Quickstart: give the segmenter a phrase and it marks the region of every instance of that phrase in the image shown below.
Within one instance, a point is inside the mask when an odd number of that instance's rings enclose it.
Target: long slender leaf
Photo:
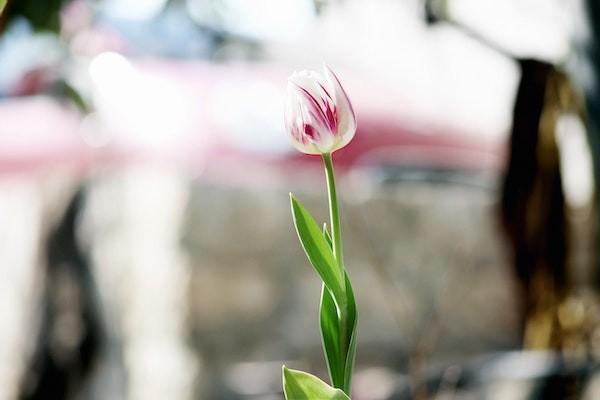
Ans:
[[[333,388],[318,378],[305,372],[289,369],[283,366],[283,387],[286,400],[351,400],[342,390]]]
[[[322,342],[329,374],[333,386],[350,392],[352,373],[355,359],[357,336],[356,328],[357,324],[357,316],[355,300],[352,285],[346,273],[345,275],[346,285],[345,289],[346,293],[346,301],[342,303],[347,307],[345,311],[347,316],[345,333],[346,337],[342,339],[340,326],[341,322],[339,318],[340,314],[332,297],[326,287],[322,288],[320,308],[320,323]],[[326,224],[323,225],[323,235],[331,248],[332,242]],[[345,348],[340,350],[340,344],[342,340],[349,345]]]
[[[328,289],[323,285],[321,294],[320,305],[320,326],[322,342],[325,358],[331,382],[334,387],[341,388],[344,386],[345,365],[344,366],[345,355],[341,353],[340,344],[340,325],[338,309],[334,300]],[[327,223],[323,224],[323,236],[330,247],[333,251],[333,245],[332,240],[327,228]]]
[[[349,393],[355,356],[356,342],[356,330],[357,320],[355,300],[351,284],[345,272],[343,277],[339,276],[339,269],[333,254],[331,237],[325,224],[322,231],[319,231],[316,222],[304,207],[295,197],[291,196],[291,204],[294,221],[298,235],[309,260],[323,281],[320,306],[320,327],[323,347],[330,377],[333,386]]]
[[[348,310],[347,329],[348,335],[350,336],[348,341],[349,345],[346,353],[344,379],[348,394],[351,386],[352,374],[355,360],[357,337],[357,330],[358,314],[356,308],[356,304],[352,286],[350,280],[347,275],[345,276],[346,282],[346,289]]]
[[[330,247],[314,219],[305,208],[294,196],[290,194],[291,206],[294,222],[298,236],[305,252],[310,262],[325,284],[331,291],[335,299],[341,299],[344,295],[344,279],[341,275],[332,251]]]
[[[0,15],[1,15],[4,8],[6,6],[7,0],[0,0]]]
[[[330,378],[333,386],[338,388],[342,388],[344,384],[345,366],[343,361],[345,360],[345,352],[343,355],[340,348],[340,330],[338,314],[336,305],[328,289],[323,285],[322,289],[320,307],[320,326],[322,342],[324,352]]]

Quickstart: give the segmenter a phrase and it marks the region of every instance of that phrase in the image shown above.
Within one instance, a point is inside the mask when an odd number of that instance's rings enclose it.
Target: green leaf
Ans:
[[[356,305],[352,286],[347,274],[345,274],[346,286],[345,285],[346,297],[346,301],[341,303],[346,306],[346,314],[347,316],[345,333],[346,337],[343,342],[348,344],[346,348],[340,350],[340,344],[342,341],[340,325],[339,313],[335,302],[331,294],[324,285],[322,289],[320,305],[320,325],[323,348],[330,378],[333,386],[341,389],[348,393],[350,392],[352,373],[355,359],[356,347],[356,334],[357,318]],[[332,248],[332,241],[325,223],[322,230],[324,238]]]
[[[355,300],[351,283],[346,275],[346,302],[339,302],[345,305],[345,312],[346,317],[345,322],[340,319],[342,312],[338,311],[337,306],[328,290],[324,287],[322,291],[320,309],[320,323],[322,342],[329,373],[331,378],[332,385],[343,390],[347,393],[350,393],[352,373],[354,364],[356,350],[357,322],[357,313]],[[342,329],[342,323],[345,323],[345,329]]]
[[[357,328],[358,314],[356,308],[356,304],[352,286],[346,273],[346,290],[348,310],[347,329],[349,337],[349,345],[346,352],[345,369],[344,382],[345,380],[345,387],[348,393],[350,393],[352,374],[355,360],[357,337]]]
[[[291,206],[295,227],[299,238],[305,252],[310,262],[327,287],[332,293],[335,299],[340,299],[344,297],[344,279],[335,259],[331,248],[314,219],[305,208],[294,196],[290,194]]]
[[[340,351],[340,331],[339,326],[340,324],[336,305],[328,289],[323,284],[320,305],[320,328],[323,348],[330,378],[333,386],[341,389],[344,385],[345,366],[344,363],[345,358]]]
[[[4,8],[6,6],[7,0],[0,0],[0,15],[1,15]]]
[[[283,370],[283,387],[286,400],[351,400],[344,392],[339,389],[334,389],[318,378],[305,372],[288,369],[284,365]]]
[[[309,260],[323,281],[320,305],[320,326],[323,348],[330,378],[333,386],[349,393],[355,357],[357,316],[355,300],[351,284],[344,269],[340,278],[340,270],[333,255],[332,242],[326,224],[320,232],[314,219],[297,199],[291,195],[291,204],[294,221],[298,235]]]
[[[340,324],[337,306],[329,290],[323,285],[321,293],[320,306],[320,326],[323,349],[328,370],[332,385],[337,388],[343,388],[345,376],[345,354],[340,351]],[[333,248],[332,240],[327,228],[327,223],[323,224],[323,235],[332,250]]]

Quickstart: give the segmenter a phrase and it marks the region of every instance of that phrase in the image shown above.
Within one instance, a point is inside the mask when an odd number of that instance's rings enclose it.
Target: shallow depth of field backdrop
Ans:
[[[281,364],[327,376],[317,322],[320,283],[302,253],[291,221],[288,194],[292,190],[322,221],[328,217],[321,159],[297,153],[290,145],[282,122],[287,78],[294,70],[319,69],[324,61],[336,71],[354,105],[359,127],[352,143],[334,155],[342,213],[347,267],[352,278],[360,314],[354,400],[457,398],[461,399],[598,398],[600,384],[593,374],[600,348],[594,167],[594,123],[596,71],[586,56],[594,53],[594,8],[579,1],[385,0],[9,0],[0,21],[0,400],[96,400],[281,399]],[[543,383],[548,376],[560,376],[550,391]],[[567,362],[570,374],[551,374]]]

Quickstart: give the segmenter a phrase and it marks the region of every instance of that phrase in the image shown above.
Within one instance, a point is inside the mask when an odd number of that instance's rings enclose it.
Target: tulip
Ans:
[[[285,117],[286,128],[293,144],[299,151],[308,154],[329,154],[347,145],[354,136],[356,129],[356,118],[352,106],[348,97],[335,74],[324,64],[323,69],[323,75],[313,71],[294,72],[288,80],[288,93]]]
[[[315,220],[301,203],[292,194],[290,198],[294,223],[300,241],[309,261],[322,280],[322,290],[320,310],[320,323],[322,343],[333,389],[312,375],[283,368],[283,381],[285,397],[289,400],[334,399],[349,399],[356,348],[357,311],[352,286],[344,264],[340,218],[332,159],[332,153],[349,143],[356,131],[356,118],[349,99],[336,76],[328,67],[324,66],[324,75],[307,71],[295,73],[288,79],[288,94],[285,123],[293,144],[301,152],[321,155],[324,163],[327,185],[330,216],[330,225],[321,231]]]

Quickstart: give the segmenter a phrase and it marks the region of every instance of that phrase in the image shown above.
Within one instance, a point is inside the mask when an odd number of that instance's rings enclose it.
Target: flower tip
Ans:
[[[292,209],[293,210],[298,207],[299,202],[298,201],[296,197],[290,191],[289,195],[290,201],[290,205]]]
[[[291,378],[291,370],[284,365],[282,365],[282,376],[284,383]]]
[[[332,69],[327,63],[323,62],[323,67],[324,75],[327,76],[332,77],[336,77],[336,75],[333,71]]]
[[[289,371],[284,364],[283,366],[282,364],[282,379],[284,387],[285,387],[286,383],[286,376],[288,375]]]

